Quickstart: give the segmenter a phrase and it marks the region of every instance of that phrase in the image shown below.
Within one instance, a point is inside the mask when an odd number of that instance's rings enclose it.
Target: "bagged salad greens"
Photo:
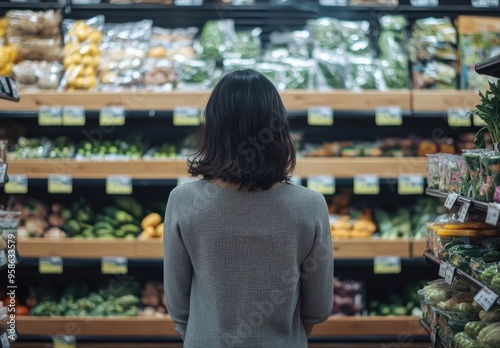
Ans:
[[[233,42],[231,47],[223,53],[224,58],[236,58],[247,59],[256,58],[260,57],[261,53],[261,44],[260,35],[262,31],[260,28],[254,28],[256,29],[245,31],[237,31]]]
[[[377,60],[367,57],[353,57],[349,59],[350,65],[350,70],[352,85],[352,89],[362,89],[360,90],[370,89],[385,90],[385,82],[383,79],[383,75]]]
[[[214,78],[216,71],[216,66],[215,61],[206,60],[188,59],[181,57],[176,57],[177,75],[179,79],[178,89],[185,90],[189,90],[198,88],[205,89],[211,87],[213,78]]]
[[[285,89],[290,90],[297,89],[301,90],[314,89],[316,85],[315,81],[316,79],[316,63],[312,60],[305,60],[295,59],[289,58],[291,59],[285,59],[283,62],[287,68],[285,72]]]
[[[318,66],[318,89],[346,89],[351,87],[351,83],[348,81],[347,66],[347,61],[345,53],[341,50],[333,51],[315,49],[313,54]]]
[[[217,61],[221,61],[225,53],[231,50],[231,44],[235,41],[236,35],[235,28],[233,20],[226,19],[224,20],[213,20],[207,21],[202,30],[200,40],[200,44],[201,48],[200,57],[204,59],[208,59]]]
[[[272,62],[261,62],[256,65],[256,69],[270,80],[275,85],[277,89],[282,90],[286,88],[285,76],[287,68],[286,66],[280,63]]]
[[[277,60],[287,58],[294,58],[309,59],[311,56],[311,33],[307,30],[296,30],[298,31],[286,32],[273,32],[270,36],[270,43],[264,57],[267,60]]]

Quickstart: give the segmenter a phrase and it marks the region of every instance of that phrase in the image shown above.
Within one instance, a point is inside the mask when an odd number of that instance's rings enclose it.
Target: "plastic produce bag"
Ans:
[[[347,61],[345,52],[341,51],[328,51],[315,49],[313,54],[318,66],[318,85],[319,89],[347,89],[352,85],[348,79],[347,68]]]
[[[296,30],[298,31],[286,32],[273,32],[270,36],[270,44],[266,52],[265,57],[266,60],[278,60],[286,58],[294,58],[309,59],[311,56],[311,34],[309,30]]]
[[[260,28],[256,28],[248,31],[237,31],[232,45],[228,50],[223,53],[224,58],[235,58],[248,59],[257,58],[261,56],[261,44],[260,35],[262,31]]]
[[[200,54],[201,58],[218,61],[222,60],[224,53],[230,50],[232,44],[235,40],[236,34],[234,26],[234,21],[228,19],[226,20],[213,20],[207,21],[201,32],[200,42],[201,50]]]
[[[64,61],[65,73],[59,86],[59,90],[68,89],[93,89],[97,87],[97,71],[101,57],[101,52],[99,47],[103,38],[102,30],[104,25],[104,16],[97,16],[84,21],[80,20],[76,21],[72,20],[65,20],[63,23],[65,34]]]
[[[412,82],[414,89],[456,89],[457,79],[457,71],[455,66],[449,63],[434,61],[426,63],[418,63],[413,65]]]
[[[406,89],[410,88],[409,68],[408,61],[405,55],[396,54],[390,59],[384,59],[380,60],[380,68],[386,88],[391,89]]]
[[[158,91],[171,91],[175,86],[177,82],[177,76],[172,61],[165,59],[147,59],[144,64],[144,85],[147,90]]]
[[[105,24],[103,31],[104,32],[104,36],[103,43],[115,43],[120,42],[130,44],[137,42],[148,42],[151,38],[153,30],[153,20],[143,20],[138,22],[121,23],[117,24]]]
[[[16,64],[13,68],[13,73],[19,88],[21,89],[48,90],[56,90],[59,84],[63,71],[63,65],[57,62],[37,61],[30,61],[26,60]]]
[[[301,90],[314,89],[316,85],[315,81],[316,75],[316,63],[312,60],[284,59],[283,63],[288,67],[285,73],[285,89],[290,90],[297,89]]]
[[[225,72],[229,72],[234,70],[255,68],[257,63],[255,59],[224,59],[223,64],[223,69]]]
[[[148,58],[167,58],[172,59],[177,55],[190,59],[194,59],[196,55],[193,45],[194,45],[194,38],[198,32],[198,29],[193,27],[188,28],[166,29],[155,27],[154,26],[150,42],[150,47],[147,54]]]
[[[177,57],[175,62],[177,69],[176,68],[179,79],[178,89],[185,90],[198,89],[196,88],[206,89],[210,87],[212,83],[212,79],[215,74],[216,65],[214,61],[197,60],[193,59],[187,59],[183,57]]]
[[[349,59],[350,65],[350,71],[352,82],[352,89],[356,90],[359,89],[363,90],[368,89],[386,90],[385,82],[383,79],[383,75],[377,60],[367,57],[353,57]]]
[[[274,62],[261,62],[256,65],[256,69],[270,80],[274,84],[277,89],[282,90],[286,89],[286,71],[287,67],[282,64]]]
[[[104,44],[101,46],[102,57],[99,66],[99,77],[100,89],[105,89],[109,91],[114,90],[122,90],[122,88],[136,88],[142,86],[143,80],[143,65],[147,51],[147,44],[137,42],[133,45],[121,43],[114,43]]]

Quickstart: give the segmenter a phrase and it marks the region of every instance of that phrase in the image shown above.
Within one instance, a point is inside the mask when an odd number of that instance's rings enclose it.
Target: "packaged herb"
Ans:
[[[460,191],[460,181],[461,183],[460,174],[460,167],[459,160],[460,156],[451,155],[447,155],[448,166],[450,181],[449,188],[449,192],[459,193]]]
[[[320,89],[343,89],[350,88],[351,84],[348,80],[347,67],[347,62],[345,52],[340,50],[332,51],[320,50],[316,49],[313,54],[318,66],[318,70],[319,74],[318,79],[318,84]]]
[[[249,59],[256,58],[260,57],[261,53],[261,44],[260,35],[262,31],[260,28],[256,28],[248,31],[239,31],[237,32],[230,48],[222,53],[225,58],[234,58]]]
[[[467,197],[470,195],[471,181],[469,169],[465,160],[463,156],[457,156],[457,160],[459,168],[459,180],[460,178],[459,187],[459,193],[464,196]]]
[[[382,72],[380,66],[376,60],[368,57],[354,57],[349,59],[350,63],[350,73],[353,85],[352,88],[355,89],[362,89],[360,90],[372,89],[385,90],[385,83],[383,79]]]
[[[310,89],[314,89],[316,85],[315,81],[316,75],[316,66],[313,60],[286,59],[282,62],[286,65],[285,78],[285,89],[305,90]]]
[[[225,19],[227,20],[208,20],[202,30],[200,39],[201,53],[201,58],[219,61],[222,60],[224,53],[230,50],[232,44],[235,40],[236,35],[233,20]]]
[[[176,61],[177,71],[177,75],[180,81],[177,87],[184,90],[188,89],[197,88],[206,89],[210,87],[212,83],[212,79],[215,74],[215,69],[216,65],[214,61],[197,60],[193,59],[187,59],[183,57],[177,57]]]
[[[476,150],[468,150],[463,152],[463,157],[466,162],[469,171],[471,182],[470,196],[474,199],[479,199],[479,194],[481,185],[480,176],[480,166],[481,156],[480,151]]]
[[[296,30],[298,31],[284,32],[274,32],[270,34],[270,43],[267,48],[264,58],[266,60],[278,60],[288,58],[296,58],[307,59],[311,58],[311,33],[307,30]]]
[[[438,159],[438,163],[440,176],[439,181],[439,191],[447,193],[448,191],[449,193],[451,177],[450,166],[449,156],[446,154],[439,153],[438,155],[437,153]]]
[[[440,173],[439,168],[439,159],[437,155],[438,154],[427,154],[428,162],[428,172],[429,170],[428,179],[428,187],[434,189],[438,190],[439,188]]]
[[[400,55],[397,54],[390,59],[384,59],[380,60],[380,64],[381,70],[385,84],[387,89],[406,89],[410,88],[410,76],[408,61],[405,55],[402,54]]]

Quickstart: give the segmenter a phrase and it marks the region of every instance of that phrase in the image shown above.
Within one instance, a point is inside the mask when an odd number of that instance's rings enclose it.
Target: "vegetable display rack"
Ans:
[[[441,336],[438,332],[434,332],[430,326],[422,319],[419,322],[421,325],[425,330],[431,337],[431,340],[434,348],[450,348],[446,342]]]

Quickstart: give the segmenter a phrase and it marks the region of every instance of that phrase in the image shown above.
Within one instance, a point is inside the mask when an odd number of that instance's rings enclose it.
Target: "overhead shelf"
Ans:
[[[204,107],[208,99],[210,92],[189,92],[175,91],[167,93],[158,93],[143,91],[112,93],[98,92],[73,92],[23,92],[19,104],[6,101],[0,101],[0,111],[37,111],[42,106],[83,106],[88,110],[98,110],[110,106],[121,106],[128,110],[172,110],[178,107],[188,106],[195,107]],[[310,107],[317,106],[328,106],[336,110],[374,110],[378,107],[397,106],[404,110],[409,110],[411,106],[411,96],[409,90],[383,92],[379,91],[370,91],[356,92],[344,90],[325,92],[307,91],[297,90],[295,91],[282,91],[281,95],[286,108],[290,110],[306,110]]]
[[[104,179],[110,175],[127,175],[134,179],[175,179],[187,176],[187,163],[183,160],[153,161],[145,160],[123,161],[90,161],[42,159],[40,160],[13,160],[9,162],[9,174],[25,175],[32,179],[44,179],[53,174],[61,174],[70,175],[75,179]],[[352,178],[358,174],[370,174],[377,175],[381,178],[396,178],[400,175],[407,174],[416,174],[425,175],[424,158],[413,157],[397,158],[384,157],[376,158],[361,158],[299,158],[294,174],[304,178],[315,175],[331,175],[337,178]]]
[[[100,258],[104,256],[118,257],[119,256],[131,259],[156,259],[161,260],[163,257],[163,245],[161,239],[147,240],[104,240],[98,239],[88,240],[64,239],[54,240],[39,238],[26,238],[20,240],[18,244],[18,252],[24,258],[34,258],[58,256],[64,258]],[[349,240],[334,240],[334,257],[337,259],[372,259],[378,256],[398,256],[402,258],[410,258],[410,241],[405,239],[391,240],[369,239],[351,239]]]
[[[479,103],[480,105],[480,98],[477,92],[473,91],[462,91],[452,90],[446,91],[436,90],[412,90],[411,94],[412,96],[412,109],[415,113],[422,112],[446,112],[451,109],[461,109],[474,110]]]
[[[178,336],[173,322],[169,316],[165,318],[120,317],[100,318],[50,317],[24,317],[18,316],[16,319],[17,329],[19,336],[46,336],[49,332],[54,333],[63,332],[68,335],[81,336],[104,336],[108,337],[117,336],[123,337],[132,336],[155,336],[159,337],[170,336]],[[397,337],[402,334],[412,336],[425,336],[427,332],[420,326],[418,317],[405,316],[407,317],[331,317],[325,322],[315,326],[312,335],[317,337],[350,336],[392,336]]]

